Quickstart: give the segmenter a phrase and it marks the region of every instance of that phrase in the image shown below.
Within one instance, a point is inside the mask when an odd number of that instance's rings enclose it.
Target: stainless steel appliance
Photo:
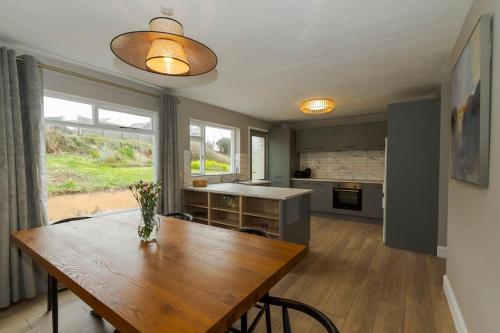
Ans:
[[[350,182],[344,183],[333,183],[333,209],[340,209],[356,211],[362,211],[362,184]]]

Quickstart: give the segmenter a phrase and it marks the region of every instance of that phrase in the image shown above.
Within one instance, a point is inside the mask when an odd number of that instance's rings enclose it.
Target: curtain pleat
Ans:
[[[180,180],[177,147],[177,98],[173,96],[162,94],[160,98],[159,129],[158,127],[159,147],[159,166],[157,179],[162,182],[163,188],[159,203],[159,211],[163,213],[180,211],[180,193],[179,178]]]
[[[0,172],[0,308],[6,307],[22,298],[30,298],[36,296],[37,290],[37,278],[41,273],[33,264],[30,258],[22,254],[17,247],[10,243],[9,237],[10,232],[30,228],[47,224],[44,161],[43,116],[43,94],[42,75],[35,59],[29,56],[23,56],[23,62],[17,63],[15,51],[0,48]]]

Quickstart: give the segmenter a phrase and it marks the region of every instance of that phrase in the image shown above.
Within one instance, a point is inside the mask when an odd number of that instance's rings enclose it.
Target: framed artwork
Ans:
[[[488,187],[489,175],[490,106],[492,38],[492,18],[489,14],[481,17],[469,38],[452,72],[451,87],[451,141],[450,152],[451,174],[452,178],[484,187]]]

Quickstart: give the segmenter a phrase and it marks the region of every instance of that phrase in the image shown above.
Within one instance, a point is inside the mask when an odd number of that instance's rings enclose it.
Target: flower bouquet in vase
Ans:
[[[159,228],[159,220],[155,213],[159,195],[161,190],[161,183],[147,183],[140,181],[129,187],[140,207],[141,213],[141,221],[138,228],[138,234],[141,240],[145,242],[149,242],[155,239]]]

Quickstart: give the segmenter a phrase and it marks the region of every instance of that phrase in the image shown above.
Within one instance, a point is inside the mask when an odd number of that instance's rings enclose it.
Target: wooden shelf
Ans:
[[[208,209],[208,206],[207,205],[199,204],[191,203],[187,203],[186,206],[200,208]]]
[[[210,222],[210,224],[216,224],[228,226],[234,228],[238,228],[237,221],[229,220],[221,220],[223,219],[217,220],[213,220],[213,218]]]
[[[208,222],[208,218],[206,217],[193,216],[193,218],[199,220],[203,221]]]
[[[221,211],[226,212],[232,213],[239,214],[239,210],[232,209],[228,208],[216,207],[209,207],[213,210]]]
[[[279,216],[280,215],[271,213],[263,212],[251,211],[250,211],[243,212],[243,215],[258,217],[272,220],[276,220],[279,221]]]

